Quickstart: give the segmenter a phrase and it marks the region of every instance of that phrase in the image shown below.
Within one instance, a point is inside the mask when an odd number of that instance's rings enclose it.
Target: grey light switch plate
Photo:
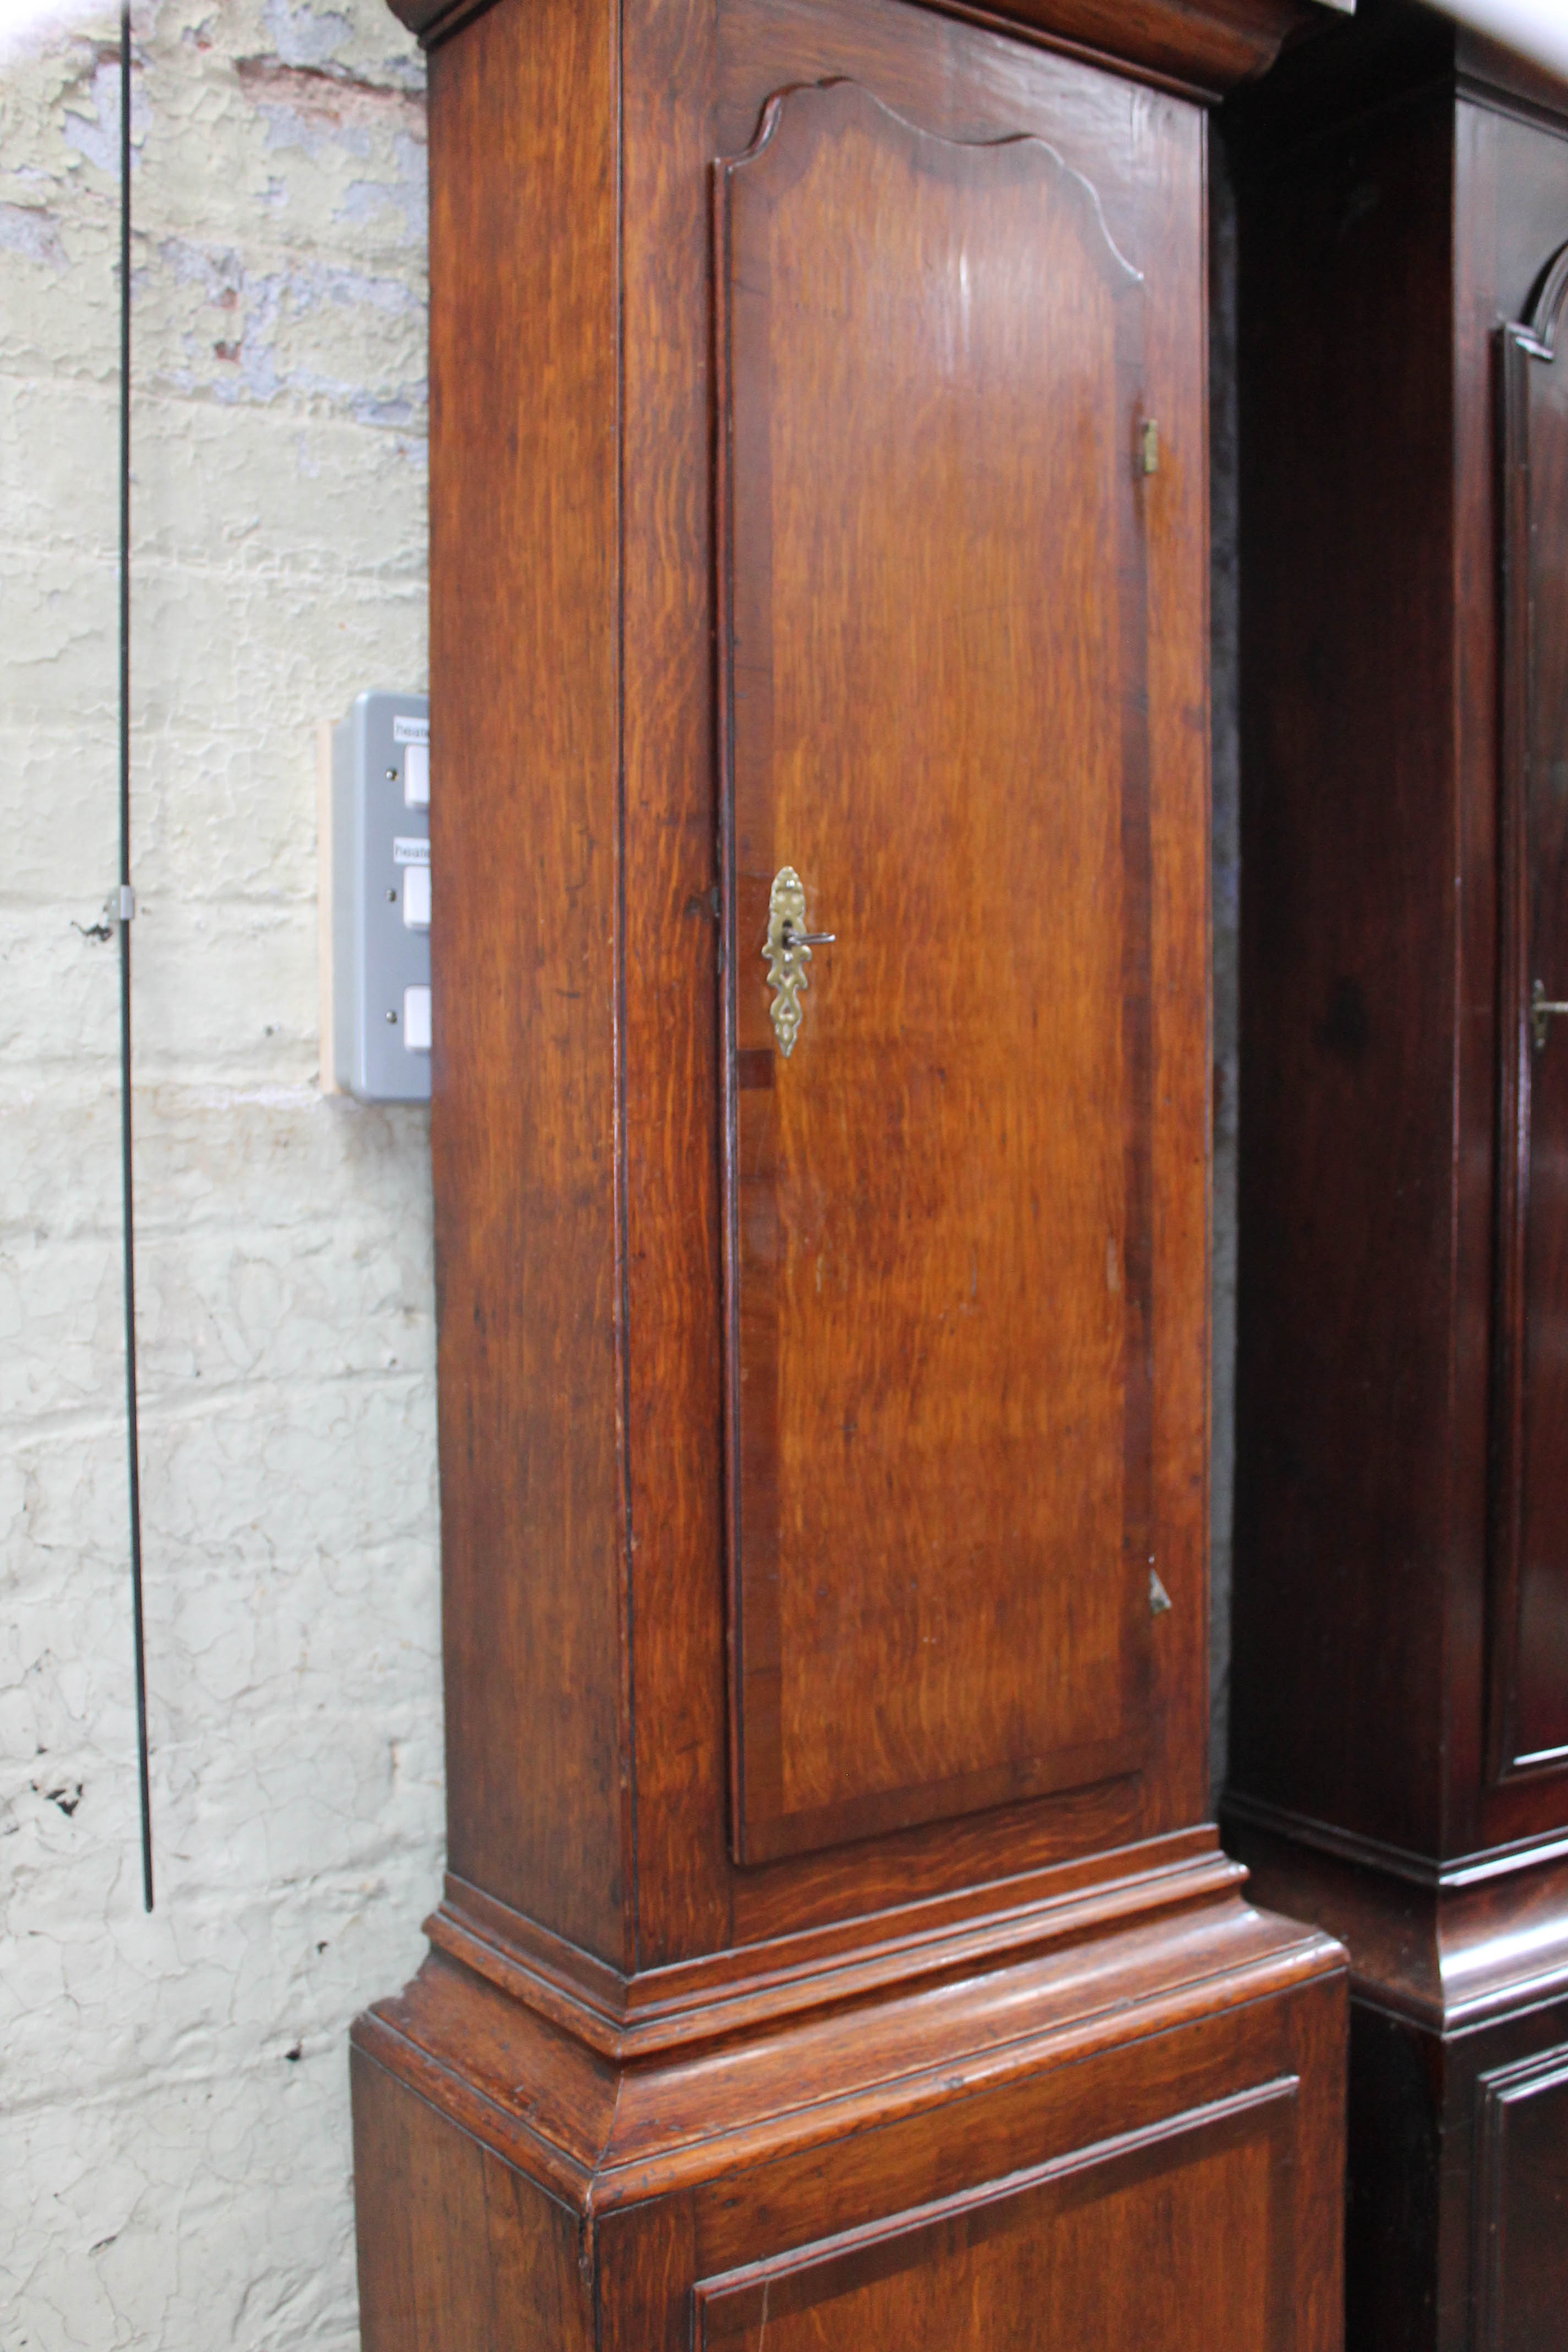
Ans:
[[[347,718],[331,731],[330,760],[322,759],[322,1076],[327,1088],[377,1102],[429,1100],[431,1089],[430,869],[428,809],[429,715],[427,696],[372,689],[358,696]]]

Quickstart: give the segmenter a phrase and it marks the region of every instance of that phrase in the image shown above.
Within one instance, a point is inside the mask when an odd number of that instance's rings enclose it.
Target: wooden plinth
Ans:
[[[1349,1948],[1352,1971],[1347,2292],[1350,2352],[1548,2352],[1561,2342],[1568,2285],[1568,1852],[1478,1857],[1440,1868],[1345,1843],[1340,1853],[1240,1810],[1226,1816],[1226,1843],[1248,1862],[1259,1896],[1321,1922]]]
[[[729,1981],[569,1992],[562,1968],[524,1967],[450,1901],[432,1924],[436,1952],[406,1993],[360,2021],[353,2043],[363,2340],[377,2352],[675,2343],[786,2338],[834,2347],[1128,2344],[1307,2352],[1339,2341],[1343,2002],[1338,1948],[1240,1901],[1237,1873],[1202,1834],[1125,1856],[1125,1874],[1089,1890],[994,1889],[995,1910],[944,1925],[910,1914],[805,1972],[788,1948],[730,1956]]]

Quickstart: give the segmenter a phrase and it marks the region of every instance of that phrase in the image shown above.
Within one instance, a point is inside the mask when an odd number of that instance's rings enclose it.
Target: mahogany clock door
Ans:
[[[1092,188],[1037,138],[971,145],[924,134],[849,81],[794,89],[772,101],[752,150],[715,171],[722,723],[725,751],[728,1376],[734,1846],[746,1862],[1134,1771],[1144,1747],[1151,1598],[1151,896],[1143,503],[1157,436],[1143,411],[1142,278],[1111,241]]]
[[[1510,831],[1504,973],[1510,992],[1503,1153],[1514,1179],[1504,1208],[1504,1459],[1508,1467],[1503,1500],[1497,1696],[1503,1772],[1568,1763],[1568,359],[1554,355],[1568,285],[1568,247],[1556,258],[1530,328],[1505,331],[1510,614],[1505,812]]]

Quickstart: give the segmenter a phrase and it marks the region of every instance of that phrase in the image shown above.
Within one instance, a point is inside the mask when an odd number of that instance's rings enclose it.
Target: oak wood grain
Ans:
[[[432,680],[443,754],[432,814],[433,854],[453,878],[432,943],[436,1013],[433,1094],[448,1808],[453,1864],[608,1958],[626,1957],[622,1740],[624,1513],[619,1457],[616,1063],[618,732],[615,80],[614,7],[556,0],[553,10],[494,10],[433,62]],[[553,214],[572,222],[570,241],[539,238],[533,224]],[[527,400],[498,397],[502,378],[528,385]]]
[[[859,2183],[868,2218],[1028,2161],[1004,2162],[990,2140],[978,2173],[973,2149],[920,2125],[955,2101],[1006,2089],[1009,2116],[1068,2098],[1062,2150],[1166,2113],[1172,2081],[1163,2058],[1142,2074],[1137,2045],[1192,2030],[1222,2069],[1279,2032],[1284,2011],[1301,1988],[1315,1987],[1342,2023],[1342,1955],[1327,1937],[1258,1913],[1224,1889],[1176,1913],[1134,1916],[986,1968],[958,1967],[945,1978],[859,1993],[825,1982],[809,2011],[710,2020],[708,2037],[610,2060],[444,1955],[435,1954],[401,1997],[381,2004],[355,2027],[356,2044],[449,2111],[500,2154],[602,2213],[674,2194],[751,2163],[777,2162],[807,2191],[825,2146],[898,2126],[907,2155],[889,2169],[868,2144]],[[1072,2069],[1090,2062],[1119,2086],[1124,2109],[1079,2105]],[[720,2271],[746,2257],[715,2243],[705,2266]],[[1333,2065],[1312,2094],[1338,2100]],[[846,2209],[813,2234],[858,2219]]]
[[[639,1949],[652,1965],[732,1934],[742,1942],[816,1919],[1114,1844],[1200,1816],[1205,1801],[1202,1597],[1207,1508],[1200,1465],[1206,1431],[1205,1055],[1183,1042],[1206,1024],[1206,781],[1203,341],[1190,327],[1202,304],[1202,122],[1194,110],[965,25],[881,0],[850,0],[830,11],[772,0],[712,9],[692,5],[626,16],[627,314],[626,433],[641,457],[626,473],[627,962],[659,982],[629,993],[626,1007],[630,1488],[634,1521]],[[710,269],[709,159],[751,142],[770,93],[797,82],[847,76],[942,136],[979,141],[1031,132],[1095,178],[1115,238],[1141,257],[1163,414],[1163,473],[1147,513],[1151,600],[1161,614],[1151,674],[1154,1059],[1161,1075],[1154,1137],[1154,1470],[1160,1572],[1177,1605],[1154,1631],[1160,1674],[1148,1705],[1149,1774],[1058,1797],[1048,1810],[1014,1804],[961,1822],[734,1873],[727,1858],[722,1594],[712,1533],[723,1474],[710,1451],[718,1427],[717,1213],[703,1134],[718,1139],[712,1031],[679,976],[716,945],[704,921],[718,814],[710,761],[712,602],[692,584],[710,562],[711,329],[679,299],[685,273]]]
[[[695,2340],[707,2352],[724,2347],[854,2347],[869,2340],[938,2349],[966,2338],[1006,2347],[1089,2339],[1163,2347],[1185,2340],[1279,2352],[1294,2343],[1290,2143],[1296,2129],[1297,2079],[1284,2076],[1024,2172],[698,2285]],[[1211,2260],[1216,2233],[1231,2251],[1223,2263]]]
[[[487,2352],[537,2352],[545,2344],[563,2352],[587,2352],[593,2341],[591,2299],[578,2263],[579,2220],[572,2209],[478,2141],[458,2130],[357,2048],[353,2054],[362,2343],[377,2352],[450,2352],[458,2345],[484,2346]]]
[[[1140,1754],[1150,1612],[1149,875],[1143,497],[1132,457],[1143,399],[1142,279],[1111,243],[1093,189],[1035,140],[963,145],[921,134],[847,80],[776,100],[752,153],[718,174],[721,684],[731,786],[726,826],[731,1398],[738,1847],[744,1859],[1123,1771]],[[807,877],[805,919],[837,930],[811,957],[786,1056],[763,946],[773,874],[785,866]]]
[[[446,1900],[426,1926],[434,1946],[611,2057],[620,2058],[700,2042],[820,2005],[826,1987],[836,2001],[912,1980],[991,1965],[1020,1951],[1082,1938],[1116,1923],[1193,1907],[1239,1882],[1240,1869],[1218,1852],[1215,1832],[1206,1828],[1131,1850],[991,1884],[986,1908],[977,1909],[973,1890],[797,1932],[624,1978],[470,1887],[449,1880]]]

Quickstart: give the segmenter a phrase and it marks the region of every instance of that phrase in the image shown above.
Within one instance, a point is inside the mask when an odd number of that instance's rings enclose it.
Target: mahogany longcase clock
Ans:
[[[1241,1228],[1233,1730],[1227,1836],[1269,1896],[1342,1935],[1352,1963],[1347,2339],[1362,2352],[1558,2352],[1568,2331],[1568,89],[1427,12],[1387,5],[1301,53],[1237,113],[1242,449],[1243,864]]]
[[[436,982],[435,1113],[451,1871],[420,1978],[354,2030],[363,2339],[370,2350],[810,2342],[1331,2349],[1337,2339],[1341,1957],[1328,1939],[1252,1910],[1205,1821],[1207,819],[1205,100],[1267,64],[1297,13],[1281,0],[931,8],[895,0],[504,0],[421,22],[431,47]]]

